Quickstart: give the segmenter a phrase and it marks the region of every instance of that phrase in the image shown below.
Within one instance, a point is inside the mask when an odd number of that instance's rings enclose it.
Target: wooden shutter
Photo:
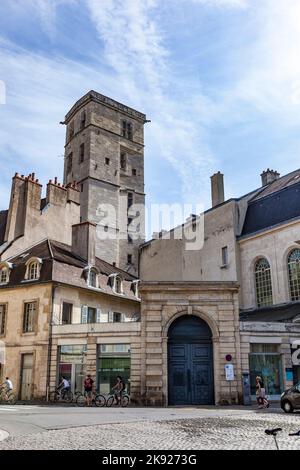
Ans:
[[[97,308],[96,315],[96,323],[100,323],[101,321],[101,309],[99,308]]]
[[[81,308],[81,323],[87,323],[88,321],[88,306],[84,305]]]

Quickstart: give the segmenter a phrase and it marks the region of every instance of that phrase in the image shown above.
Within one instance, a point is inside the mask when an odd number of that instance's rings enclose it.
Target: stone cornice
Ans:
[[[79,109],[90,101],[94,101],[105,105],[109,107],[125,114],[132,118],[142,121],[143,123],[146,122],[146,115],[134,109],[120,103],[93,90],[92,90],[78,100],[67,114],[65,117],[65,123],[67,124],[74,115]]]

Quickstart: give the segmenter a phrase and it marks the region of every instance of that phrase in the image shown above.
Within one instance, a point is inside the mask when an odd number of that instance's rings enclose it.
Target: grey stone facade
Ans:
[[[95,92],[91,91],[76,103],[65,118],[66,130],[65,164],[64,175],[65,184],[74,181],[81,185],[81,222],[88,221],[97,224],[97,231],[96,254],[110,263],[114,263],[121,268],[133,274],[137,274],[138,264],[138,247],[144,239],[144,132],[143,127],[146,121],[145,115]],[[108,214],[103,204],[111,206],[114,210]],[[137,236],[131,236],[130,231],[139,229]],[[131,221],[136,221],[138,211],[141,215],[135,226]],[[137,203],[141,205],[138,209],[134,207]]]

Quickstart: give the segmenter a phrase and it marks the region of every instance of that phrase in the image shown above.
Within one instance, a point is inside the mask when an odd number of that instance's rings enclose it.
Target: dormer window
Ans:
[[[27,261],[26,266],[25,280],[37,280],[40,278],[40,274],[42,262],[43,261],[39,258],[32,258]]]
[[[109,276],[109,281],[112,288],[115,293],[119,294],[123,294],[123,285],[121,276],[117,273],[114,273]]]
[[[6,284],[8,281],[8,269],[6,268],[2,268],[0,272],[0,283],[2,284]]]
[[[97,273],[95,269],[90,269],[89,273],[88,282],[89,286],[92,287],[97,288]]]
[[[141,281],[137,280],[136,280],[132,281],[132,283],[131,288],[135,296],[135,297],[139,298],[139,282]]]
[[[116,276],[115,281],[115,289],[114,289],[116,293],[122,294],[123,293],[122,284],[122,279],[118,276]]]
[[[9,282],[10,272],[12,268],[12,264],[10,263],[5,262],[1,264],[0,265],[0,285],[5,284],[6,284]]]

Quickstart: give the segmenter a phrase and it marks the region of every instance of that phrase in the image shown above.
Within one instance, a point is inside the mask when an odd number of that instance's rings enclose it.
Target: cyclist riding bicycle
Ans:
[[[4,381],[0,386],[4,391],[4,396],[5,400],[8,400],[8,396],[9,392],[12,392],[13,388],[13,386],[12,381],[8,378],[10,377],[6,377],[5,383]]]
[[[121,399],[125,390],[126,387],[123,379],[121,376],[117,376],[117,382],[113,388],[114,391],[115,389],[115,398],[118,404],[122,403],[121,402]]]
[[[61,391],[61,393],[66,393],[70,391],[71,386],[69,381],[63,375],[61,383],[59,384],[57,389]]]

